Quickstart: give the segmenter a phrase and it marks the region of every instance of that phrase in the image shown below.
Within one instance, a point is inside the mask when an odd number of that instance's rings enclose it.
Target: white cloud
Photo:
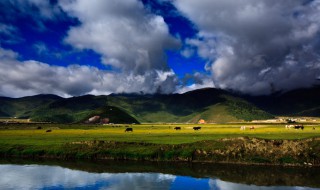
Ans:
[[[214,82],[213,82],[211,77],[207,75],[197,72],[192,75],[186,75],[184,79],[186,80],[185,84],[178,86],[176,93],[183,93],[194,90],[198,89],[207,88],[213,88],[215,87]],[[192,82],[191,84],[188,84],[188,82],[191,78]]]
[[[2,2],[7,5],[6,6],[10,7],[14,7],[14,9],[18,9],[21,15],[22,14],[27,15],[33,18],[35,21],[45,19],[43,20],[49,19],[53,19],[57,18],[57,16],[61,14],[61,11],[59,7],[55,4],[54,3],[50,3],[50,1],[38,0],[9,0],[11,1]],[[15,14],[13,9],[11,13]],[[4,10],[9,12],[12,10]],[[14,19],[16,15],[12,15]]]
[[[32,47],[34,48],[38,55],[40,55],[47,54],[49,50],[46,44],[42,42],[36,42]]]
[[[61,0],[60,5],[69,15],[78,19],[82,23],[78,26],[72,27],[68,33],[65,42],[79,49],[91,49],[102,55],[103,63],[120,69],[124,72],[132,72],[136,74],[143,74],[151,70],[170,71],[166,62],[165,50],[179,47],[179,41],[171,36],[169,33],[168,27],[161,16],[153,15],[145,10],[142,2],[135,0],[105,0],[107,1],[93,0],[89,1],[85,0],[74,0],[76,1]]]
[[[0,47],[2,43],[3,44],[11,44],[16,43],[22,41],[22,40],[19,36],[19,34],[18,29],[14,26],[10,24],[8,24],[0,23]]]
[[[169,93],[175,90],[176,83],[176,79],[173,71],[146,71],[143,75],[135,74],[129,72],[125,73],[120,73],[116,72],[99,70],[98,68],[88,66],[72,65],[67,67],[57,66],[53,66],[33,60],[27,61],[20,61],[17,59],[18,55],[12,51],[0,48],[0,96],[19,97],[28,95],[43,94],[56,94],[64,97],[88,94],[101,94],[120,93],[124,92],[129,93],[136,92],[153,93],[158,92],[160,87],[162,93]]]

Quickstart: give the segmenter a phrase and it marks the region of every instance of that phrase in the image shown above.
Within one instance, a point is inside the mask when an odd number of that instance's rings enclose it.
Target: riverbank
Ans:
[[[296,165],[320,166],[320,138],[312,138],[300,140],[272,140],[255,138],[241,137],[236,138],[228,138],[213,140],[209,140],[180,144],[159,144],[140,142],[122,142],[97,140],[89,141],[77,141],[66,143],[60,146],[34,145],[12,145],[0,146],[0,153],[1,157],[18,157],[41,158],[55,158],[65,160],[79,159],[102,160],[107,159],[120,160],[174,161],[197,162],[230,163],[243,164],[289,165],[291,166]]]

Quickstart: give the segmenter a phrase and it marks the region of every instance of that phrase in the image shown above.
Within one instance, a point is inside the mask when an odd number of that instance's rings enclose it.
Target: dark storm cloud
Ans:
[[[319,33],[320,29],[320,0],[311,1],[297,0],[284,0],[280,1],[276,0],[241,0],[237,1],[229,0],[202,0],[198,1],[188,0],[177,0],[173,2],[181,12],[198,26],[200,31],[197,38],[187,40],[188,44],[196,47],[199,55],[208,60],[207,69],[212,72],[212,77],[215,85],[219,87],[232,89],[247,93],[256,94],[265,94],[270,93],[275,90],[288,90],[301,87],[307,87],[315,84],[316,79],[320,74],[320,62],[319,41],[320,37]]]

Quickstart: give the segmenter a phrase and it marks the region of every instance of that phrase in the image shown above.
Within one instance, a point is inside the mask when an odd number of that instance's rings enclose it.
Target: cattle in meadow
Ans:
[[[52,130],[50,129],[48,130],[45,131],[47,132],[52,132]]]
[[[304,126],[302,125],[296,125],[295,124],[294,129],[299,129],[303,130],[304,128]]]
[[[127,128],[126,127],[125,132],[133,132],[133,128]]]
[[[198,127],[193,127],[194,130],[201,130],[201,127],[197,126]]]
[[[37,129],[42,129],[42,127],[40,126],[38,126]]]
[[[255,126],[251,126],[250,129],[250,130],[254,130],[255,128]]]
[[[181,127],[177,127],[179,126],[173,128],[176,130],[181,130]]]

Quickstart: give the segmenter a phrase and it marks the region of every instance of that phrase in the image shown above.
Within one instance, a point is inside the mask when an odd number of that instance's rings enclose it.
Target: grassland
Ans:
[[[135,159],[154,160],[191,160],[218,161],[231,159],[229,155],[224,155],[225,153],[209,157],[206,152],[213,152],[219,150],[228,151],[228,146],[233,146],[237,142],[237,138],[242,137],[265,139],[275,142],[286,140],[300,140],[320,137],[320,124],[305,125],[305,130],[285,129],[284,124],[256,124],[254,130],[240,130],[240,126],[244,125],[249,126],[253,124],[236,124],[209,124],[201,125],[202,129],[198,131],[192,130],[195,125],[189,124],[152,124],[130,125],[79,125],[74,124],[70,125],[46,124],[2,124],[0,131],[0,154],[3,156],[27,156],[35,157],[39,156],[50,157],[61,157],[65,159],[72,158],[91,158]],[[270,159],[266,159],[264,155],[252,155],[247,155],[251,158],[241,157],[242,161],[249,162],[265,162],[270,163]],[[312,144],[314,151],[319,150],[316,155],[320,162],[320,143],[317,141]],[[297,159],[291,159],[292,155],[283,155],[281,159],[291,163],[297,162]],[[126,127],[133,127],[133,132],[124,132]],[[227,143],[220,140],[223,139],[236,139]],[[174,130],[174,126],[181,126],[181,130]],[[309,157],[307,156],[306,161],[311,162]],[[53,130],[50,133],[45,131],[49,129]],[[240,159],[235,157],[233,161]],[[317,130],[312,130],[314,126]],[[204,151],[206,155],[201,155]],[[313,164],[318,161],[313,160]]]
[[[0,144],[16,144],[39,145],[59,145],[70,142],[81,141],[100,140],[126,142],[143,142],[161,144],[174,144],[191,143],[206,140],[214,140],[224,138],[233,138],[246,136],[267,139],[301,139],[315,137],[320,137],[320,125],[315,124],[308,126],[303,130],[285,129],[284,124],[273,124],[275,125],[265,124],[255,125],[255,130],[249,130],[247,126],[247,130],[238,130],[242,124],[210,124],[200,125],[202,129],[198,131],[194,131],[192,128],[199,125],[189,124],[175,124],[171,125],[165,124],[152,124],[130,125],[84,125],[74,124],[70,125],[44,124],[18,125],[14,124],[12,125],[8,125],[7,129],[0,130]],[[132,127],[135,131],[133,132],[124,133],[125,127]],[[183,129],[177,131],[173,129],[175,126],[179,126]],[[44,132],[48,129],[52,129],[52,132]],[[317,130],[312,130],[313,126],[319,129]],[[42,129],[35,129],[41,125]],[[253,125],[247,124],[248,127]]]

